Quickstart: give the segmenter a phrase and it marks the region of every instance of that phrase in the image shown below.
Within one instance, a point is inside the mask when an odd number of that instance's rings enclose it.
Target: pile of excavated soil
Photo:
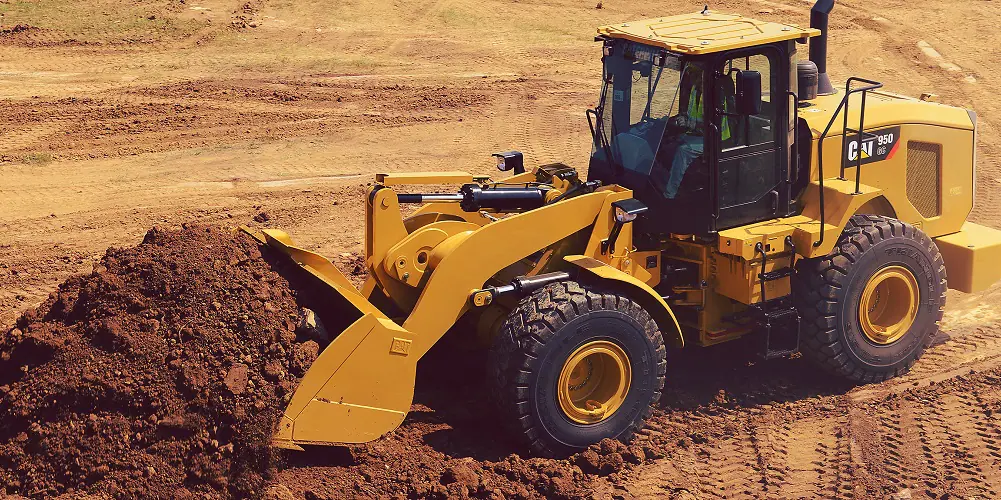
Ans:
[[[0,482],[11,495],[48,496],[69,492],[89,492],[131,497],[202,495],[243,497],[262,492],[276,461],[268,445],[273,427],[298,379],[318,353],[316,341],[295,338],[299,309],[287,282],[269,267],[252,238],[209,227],[188,227],[182,230],[150,230],[140,246],[109,250],[92,274],[69,278],[42,306],[23,315],[0,343]]]
[[[268,448],[271,432],[297,382],[323,347],[317,331],[299,327],[303,302],[250,237],[211,227],[192,226],[179,230],[151,229],[140,246],[109,250],[92,274],[69,278],[38,309],[25,313],[0,341],[0,482],[9,494],[52,496],[65,493],[99,493],[118,497],[177,496],[282,497],[288,493],[307,498],[403,495],[426,497],[523,497],[582,498],[604,484],[600,479],[658,452],[607,441],[565,461],[522,457],[518,449],[499,433],[482,398],[481,353],[456,352],[448,341],[421,364],[415,408],[402,428],[373,443],[343,447],[319,447],[287,454]],[[356,258],[337,261],[356,282],[364,273]]]

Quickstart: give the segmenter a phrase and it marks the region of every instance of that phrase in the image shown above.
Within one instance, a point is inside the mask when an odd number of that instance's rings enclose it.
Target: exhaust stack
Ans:
[[[836,0],[818,0],[811,10],[810,27],[821,31],[820,36],[814,37],[810,40],[809,59],[816,64],[819,73],[818,82],[818,95],[830,95],[836,92],[827,73],[828,18]]]

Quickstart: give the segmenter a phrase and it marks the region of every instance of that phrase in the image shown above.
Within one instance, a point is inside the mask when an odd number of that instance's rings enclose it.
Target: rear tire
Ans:
[[[833,251],[824,257],[799,261],[793,285],[793,294],[801,319],[801,352],[826,371],[861,383],[878,382],[907,372],[934,339],[943,315],[947,285],[944,261],[935,243],[919,229],[898,220],[880,216],[856,215],[851,218]]]
[[[535,455],[553,457],[567,456],[605,438],[628,441],[651,414],[651,405],[659,400],[664,383],[666,367],[664,340],[656,324],[649,314],[626,296],[586,287],[576,282],[568,281],[548,285],[520,301],[504,322],[490,352],[489,366],[493,397],[503,426]]]

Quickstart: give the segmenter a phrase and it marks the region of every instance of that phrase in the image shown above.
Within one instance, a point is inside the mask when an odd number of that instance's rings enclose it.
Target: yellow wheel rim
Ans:
[[[879,270],[871,277],[862,294],[859,306],[859,321],[863,332],[870,341],[882,345],[888,345],[898,340],[907,333],[916,318],[920,299],[919,286],[913,273],[903,266],[888,266]]]
[[[561,371],[557,388],[559,404],[565,415],[573,421],[582,424],[592,424],[600,422],[612,416],[625,400],[631,384],[631,365],[623,349],[614,343],[602,340],[589,342],[575,350],[565,363]]]

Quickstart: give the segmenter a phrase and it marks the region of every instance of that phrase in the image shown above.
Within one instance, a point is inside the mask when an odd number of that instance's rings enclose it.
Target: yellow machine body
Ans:
[[[473,315],[480,339],[490,339],[499,321],[514,305],[511,298],[496,299],[488,287],[557,271],[622,292],[650,313],[669,345],[711,345],[746,335],[751,329],[729,318],[769,298],[789,296],[791,277],[770,279],[762,286],[761,275],[791,266],[797,260],[829,255],[853,215],[883,215],[908,223],[932,237],[944,257],[950,287],[966,292],[980,291],[1001,279],[1001,231],[966,222],[974,200],[976,116],[967,110],[872,90],[867,98],[864,129],[877,139],[857,142],[837,116],[843,94],[816,97],[798,111],[796,127],[807,127],[810,179],[796,201],[801,209],[795,214],[721,230],[710,238],[687,234],[665,234],[637,250],[631,224],[621,222],[618,203],[633,199],[633,191],[614,183],[564,198],[580,185],[568,166],[551,176],[545,166],[495,182],[463,172],[379,174],[366,199],[365,259],[370,278],[359,291],[324,257],[296,246],[286,233],[271,229],[255,235],[269,247],[288,256],[331,297],[330,307],[315,312],[346,324],[320,354],[295,391],[273,440],[276,446],[296,448],[303,444],[359,443],[373,440],[399,426],[411,408],[417,363],[463,316]],[[627,39],[678,53],[696,55],[808,39],[819,31],[725,15],[702,13],[607,26],[598,30],[602,36]],[[405,218],[394,185],[548,186],[543,204],[527,210],[470,209],[452,201],[429,201]],[[665,290],[661,279],[668,262],[690,265],[695,273],[694,285]],[[861,175],[850,161],[844,172],[840,170],[844,153],[865,160]],[[861,114],[861,102],[855,99],[846,108],[855,121]],[[821,133],[830,122],[836,124],[827,136]],[[849,121],[847,128],[858,130],[861,124]]]

